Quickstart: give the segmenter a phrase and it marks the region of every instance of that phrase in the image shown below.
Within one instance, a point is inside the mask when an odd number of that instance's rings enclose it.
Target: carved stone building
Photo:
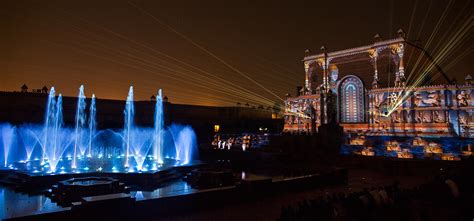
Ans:
[[[305,78],[304,87],[299,87],[296,96],[292,97],[288,95],[285,101],[285,119],[284,132],[296,133],[316,131],[319,125],[334,121],[344,127],[345,132],[369,135],[398,136],[451,136],[474,137],[474,120],[473,115],[474,103],[471,99],[474,87],[471,76],[466,77],[465,82],[461,84],[456,83],[445,74],[436,62],[437,56],[432,56],[421,47],[406,40],[403,31],[399,29],[397,38],[385,40],[376,35],[373,44],[339,51],[327,52],[323,45],[319,54],[312,54],[308,49],[303,60],[305,72]]]

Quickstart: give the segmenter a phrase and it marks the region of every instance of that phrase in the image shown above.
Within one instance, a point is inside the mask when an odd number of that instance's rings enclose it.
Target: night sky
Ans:
[[[427,49],[432,55],[445,44],[455,43],[443,57],[441,65],[449,75],[461,81],[466,74],[474,74],[473,70],[472,1],[432,1],[428,0],[408,1],[396,0],[378,1],[268,1],[256,3],[252,1],[144,1],[134,0],[130,2],[117,0],[23,1],[2,1],[0,9],[0,91],[18,91],[25,82],[31,89],[55,86],[56,90],[67,96],[76,96],[79,85],[84,84],[88,98],[93,92],[98,98],[125,99],[130,85],[134,86],[136,100],[147,100],[161,87],[171,102],[215,106],[234,105],[238,102],[243,104],[271,106],[289,92],[294,94],[295,87],[303,84],[304,74],[302,59],[307,48],[317,53],[323,43],[329,51],[359,46],[372,43],[374,35],[378,33],[385,39],[394,37],[398,27],[408,33],[408,39],[426,44],[438,24],[439,29]],[[470,19],[471,24],[467,30],[456,42],[451,35]]]

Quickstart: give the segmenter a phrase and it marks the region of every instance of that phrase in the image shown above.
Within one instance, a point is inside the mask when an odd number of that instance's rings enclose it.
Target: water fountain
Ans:
[[[96,126],[96,104],[96,99],[94,94],[92,94],[91,102],[89,110],[89,135],[88,152],[88,156],[89,158],[92,157],[92,143],[93,135],[95,134]]]
[[[153,152],[153,156],[156,161],[157,159],[157,163],[162,164],[163,162],[161,148],[163,144],[163,132],[164,124],[163,109],[162,92],[160,88],[156,97],[155,114],[154,135]]]
[[[131,86],[126,100],[126,106],[124,112],[124,117],[125,115],[124,122],[124,135],[125,142],[124,142],[126,150],[125,159],[125,166],[127,169],[130,165],[129,164],[130,151],[131,145],[131,139],[133,131],[132,129],[134,128],[133,125],[134,112],[133,93],[133,86]]]
[[[13,140],[13,137],[15,129],[13,126],[9,125],[2,125],[0,129],[2,141],[2,144],[1,142],[4,152],[4,166],[7,167],[9,151]]]
[[[78,155],[77,151],[79,148],[82,157],[84,155],[83,140],[83,135],[86,119],[85,109],[86,107],[84,91],[84,87],[82,84],[79,89],[79,90],[76,113],[75,120],[75,131],[74,138],[75,136],[74,146],[73,157],[72,168],[77,168],[77,161]]]
[[[3,167],[41,174],[47,173],[52,174],[100,172],[122,173],[145,172],[159,171],[166,168],[188,164],[192,162],[196,147],[196,135],[191,127],[173,124],[165,127],[162,95],[162,91],[158,90],[155,108],[154,127],[140,127],[134,124],[135,113],[133,95],[133,88],[131,86],[125,103],[123,128],[113,129],[107,128],[103,129],[97,128],[96,115],[96,99],[94,94],[88,101],[84,94],[84,86],[80,86],[73,128],[63,124],[62,95],[55,96],[55,87],[51,88],[46,105],[44,124],[40,125],[26,124],[15,126],[6,123],[0,124],[0,146],[3,150]]]

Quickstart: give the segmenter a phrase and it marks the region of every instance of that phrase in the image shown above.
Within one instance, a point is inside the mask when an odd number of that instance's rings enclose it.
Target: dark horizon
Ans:
[[[352,2],[335,1],[317,3],[313,2],[290,3],[286,2],[224,4],[216,1],[179,3],[172,4],[150,1],[64,1],[37,2],[33,1],[7,1],[0,11],[2,18],[0,22],[6,34],[0,36],[1,53],[0,58],[3,79],[0,83],[0,90],[19,91],[24,82],[30,89],[55,86],[56,90],[66,96],[77,96],[79,85],[84,84],[87,98],[93,93],[101,99],[125,100],[130,85],[134,86],[136,100],[147,100],[161,87],[172,103],[178,103],[211,106],[233,106],[238,102],[245,104],[271,106],[287,93],[293,93],[295,87],[303,84],[304,74],[302,59],[306,48],[317,54],[322,44],[331,51],[371,44],[376,33],[384,39],[394,38],[399,27],[406,31],[408,41],[420,41],[426,45],[438,22],[440,23],[431,43],[426,48],[432,55],[448,43],[458,43],[443,58],[440,63],[446,73],[461,83],[467,74],[472,74],[473,40],[466,37],[454,42],[452,34],[473,16],[469,14],[473,4],[469,1],[392,1],[376,1]],[[468,28],[466,36],[473,31]],[[441,19],[445,9],[447,14]]]

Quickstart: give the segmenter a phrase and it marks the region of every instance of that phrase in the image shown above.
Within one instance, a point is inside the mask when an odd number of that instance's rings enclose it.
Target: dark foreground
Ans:
[[[161,183],[159,187],[154,189],[140,189],[133,185],[131,191],[100,196],[84,197],[78,202],[65,207],[59,206],[43,195],[30,196],[7,189],[1,189],[3,206],[2,217],[14,220],[85,220],[90,219],[139,220],[382,220],[470,220],[473,216],[473,163],[472,159],[460,161],[434,161],[352,156],[342,156],[332,153],[320,153],[288,154],[269,151],[226,152],[210,150],[203,152],[201,156],[212,168],[224,171],[230,170],[241,178],[231,184],[222,183],[218,186],[205,186],[197,187],[179,178]]]

